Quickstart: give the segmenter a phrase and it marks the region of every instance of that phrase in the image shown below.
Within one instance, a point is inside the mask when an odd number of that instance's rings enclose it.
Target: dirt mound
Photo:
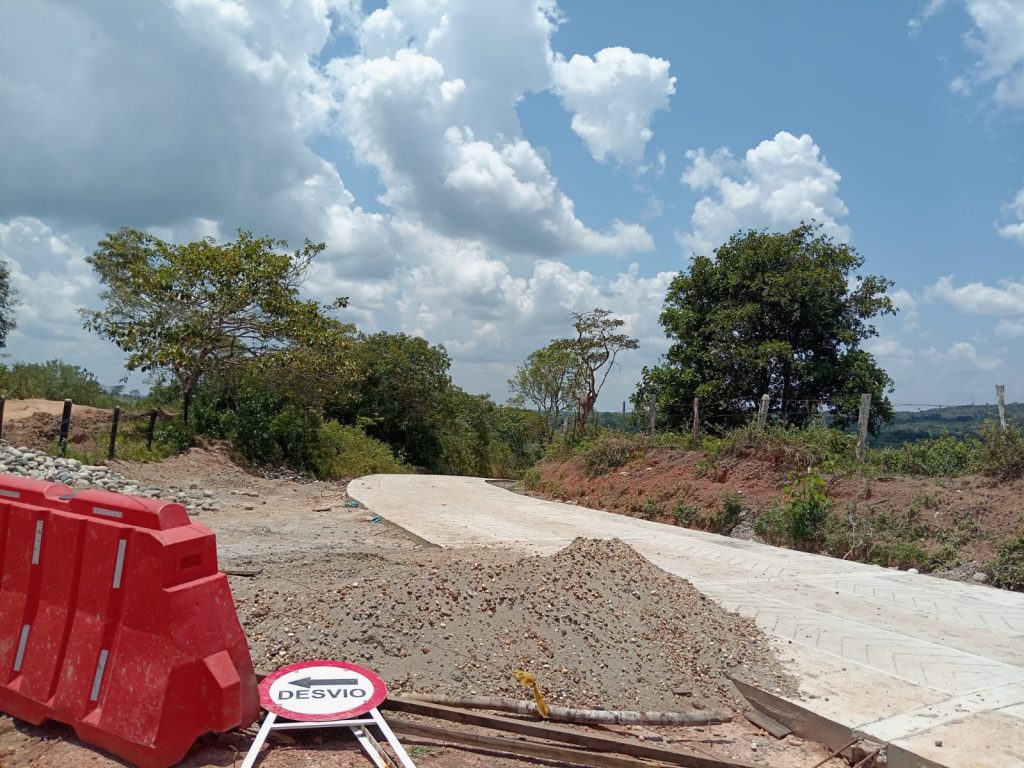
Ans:
[[[527,697],[512,675],[517,668],[533,671],[551,702],[573,706],[630,709],[688,710],[692,708],[737,709],[742,705],[726,674],[734,674],[771,689],[793,690],[765,639],[753,622],[721,609],[686,581],[658,569],[622,541],[579,540],[551,557],[456,551],[426,551],[385,566],[383,559],[373,555],[340,556],[334,583],[311,584],[305,580],[317,573],[296,562],[299,571],[268,565],[271,576],[307,584],[309,592],[282,600],[276,589],[255,587],[239,609],[258,666],[273,668],[292,661],[320,657],[347,657],[377,669],[396,689],[456,695],[469,694]]]
[[[58,439],[60,432],[61,412],[52,413],[47,410],[23,415],[10,420],[5,408],[5,421],[3,427],[3,439],[11,445],[39,450],[49,450]],[[110,412],[83,406],[74,406],[69,427],[69,442],[76,444],[84,443],[97,434],[109,434],[111,419]]]

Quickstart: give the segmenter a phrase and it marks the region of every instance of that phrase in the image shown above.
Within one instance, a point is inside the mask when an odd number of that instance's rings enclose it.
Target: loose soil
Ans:
[[[1006,540],[1024,534],[1024,480],[999,482],[978,475],[957,478],[836,476],[827,478],[826,494],[832,502],[832,519],[849,530],[851,544],[858,544],[871,525],[883,524],[893,538],[902,537],[919,545],[928,559],[919,563],[882,562],[883,565],[913,565],[925,571],[935,567],[935,575],[969,581],[975,572],[983,572]],[[755,539],[752,523],[759,514],[785,501],[784,487],[792,481],[791,458],[783,450],[769,455],[744,454],[723,458],[708,472],[700,465],[703,453],[654,448],[641,457],[592,478],[572,459],[547,462],[539,466],[539,496],[629,515],[641,515],[667,524],[677,523],[671,512],[677,504],[693,505],[700,511],[694,527],[713,528],[713,516],[721,509],[724,496],[730,492],[738,495],[745,511],[731,536]]]

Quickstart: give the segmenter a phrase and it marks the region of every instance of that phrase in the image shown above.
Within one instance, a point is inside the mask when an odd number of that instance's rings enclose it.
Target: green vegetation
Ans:
[[[715,533],[727,535],[731,533],[739,523],[746,511],[742,498],[736,491],[730,489],[722,493],[719,500],[721,505],[718,510],[710,515],[708,519],[708,529]]]
[[[985,424],[979,430],[982,442],[978,458],[978,467],[983,474],[1002,480],[1010,480],[1024,477],[1024,430],[1014,425],[1008,425],[1005,430],[994,424]]]
[[[959,438],[948,435],[902,445],[898,447],[886,447],[871,454],[871,462],[880,469],[893,474],[905,474],[941,477],[949,477],[967,474],[977,469],[983,444],[980,440],[972,437]]]
[[[926,439],[936,439],[947,435],[955,438],[976,437],[980,427],[995,417],[996,410],[994,405],[960,405],[935,408],[917,411],[900,411],[895,413],[892,421],[882,427],[872,441],[877,448],[897,446]],[[1012,423],[1024,424],[1024,403],[1007,403],[1006,408],[1007,420]]]
[[[755,533],[771,543],[782,544],[810,551],[816,551],[821,543],[824,527],[833,504],[826,494],[826,481],[815,472],[803,475],[792,475],[790,483],[783,488],[786,499],[783,505],[772,509],[758,518],[754,525]]]
[[[204,376],[255,360],[319,354],[330,358],[344,345],[353,328],[327,317],[326,311],[346,306],[348,300],[340,297],[328,306],[299,298],[299,291],[314,257],[326,246],[306,241],[302,249],[284,253],[285,241],[255,237],[241,229],[235,242],[217,244],[210,237],[183,245],[168,243],[136,229],[124,228],[100,241],[95,252],[87,258],[104,287],[100,295],[106,306],[101,310],[81,310],[85,327],[110,340],[127,354],[127,369],[168,373],[180,386],[183,418],[189,420],[191,403]]]
[[[688,527],[694,527],[701,517],[701,509],[695,505],[683,503],[676,503],[673,507],[671,511],[672,516],[677,525]]]
[[[20,399],[37,398],[56,400],[72,399],[73,403],[101,407],[110,407],[124,403],[124,399],[110,394],[88,370],[56,360],[51,360],[45,363],[15,363],[9,366],[0,364],[0,390],[8,397]]]
[[[691,421],[693,397],[700,397],[706,421],[732,427],[746,422],[764,393],[770,395],[773,415],[789,424],[805,424],[825,410],[836,427],[855,421],[860,393],[872,393],[871,425],[875,429],[892,415],[892,406],[884,394],[891,389],[891,379],[859,345],[877,334],[872,319],[897,311],[885,293],[892,283],[883,277],[857,275],[865,260],[853,249],[821,234],[821,226],[811,223],[781,234],[754,230],[738,233],[715,251],[714,257],[699,256],[671,282],[660,320],[672,344],[661,365],[644,369],[643,378],[632,398],[637,411],[645,411],[655,398],[662,423],[683,430]]]
[[[991,563],[989,570],[994,585],[1013,590],[1024,590],[1024,533],[1015,538],[1004,543],[1000,549],[995,560]]]

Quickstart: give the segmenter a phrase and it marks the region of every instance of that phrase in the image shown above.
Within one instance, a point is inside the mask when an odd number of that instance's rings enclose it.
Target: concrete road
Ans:
[[[483,545],[534,553],[554,553],[577,537],[620,538],[663,569],[686,578],[726,608],[753,618],[777,643],[782,658],[801,681],[800,705],[842,726],[826,742],[852,731],[888,745],[889,767],[1024,768],[1024,595],[801,553],[561,503],[546,502],[506,491],[475,478],[407,475],[373,475],[350,482],[347,492],[374,512],[426,540],[444,547]]]

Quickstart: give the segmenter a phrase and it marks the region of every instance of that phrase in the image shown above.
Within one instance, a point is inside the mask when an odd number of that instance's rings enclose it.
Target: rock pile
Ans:
[[[44,452],[24,447],[14,447],[0,440],[0,472],[46,481],[66,484],[76,490],[96,488],[119,493],[168,500],[184,505],[191,516],[204,511],[216,511],[221,509],[212,492],[202,490],[194,485],[187,488],[135,484],[103,465],[89,465],[75,459],[53,457]]]

